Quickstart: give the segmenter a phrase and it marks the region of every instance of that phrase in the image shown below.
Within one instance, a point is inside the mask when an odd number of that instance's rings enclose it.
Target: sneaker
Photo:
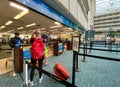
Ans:
[[[41,76],[40,80],[39,78],[39,83],[41,83],[43,78],[43,76]]]
[[[34,85],[32,81],[29,80],[28,83],[29,86],[33,86]]]

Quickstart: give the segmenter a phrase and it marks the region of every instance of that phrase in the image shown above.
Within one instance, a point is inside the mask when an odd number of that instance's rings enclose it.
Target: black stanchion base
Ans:
[[[80,72],[80,70],[78,69],[76,69],[75,72]]]
[[[81,61],[86,63],[86,60],[81,60]]]
[[[28,87],[25,83],[23,86],[24,87]]]

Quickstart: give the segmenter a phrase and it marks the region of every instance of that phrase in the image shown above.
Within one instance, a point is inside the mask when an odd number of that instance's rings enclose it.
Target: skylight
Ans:
[[[120,0],[96,0],[96,13],[97,15],[101,14],[112,13],[118,11],[120,11]]]

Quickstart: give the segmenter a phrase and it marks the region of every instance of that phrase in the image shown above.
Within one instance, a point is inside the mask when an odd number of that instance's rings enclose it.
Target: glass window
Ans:
[[[120,11],[120,0],[96,0],[96,14],[103,14],[110,13],[118,11]]]

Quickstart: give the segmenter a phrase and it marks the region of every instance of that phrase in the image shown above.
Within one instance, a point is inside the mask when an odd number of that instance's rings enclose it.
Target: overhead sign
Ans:
[[[27,6],[32,9],[36,10],[37,11],[40,13],[41,13],[51,18],[64,24],[69,27],[74,28],[72,29],[77,29],[79,31],[83,32],[84,30],[79,26],[78,26],[65,17],[63,16],[55,10],[49,6],[41,0],[15,0],[18,2]]]

